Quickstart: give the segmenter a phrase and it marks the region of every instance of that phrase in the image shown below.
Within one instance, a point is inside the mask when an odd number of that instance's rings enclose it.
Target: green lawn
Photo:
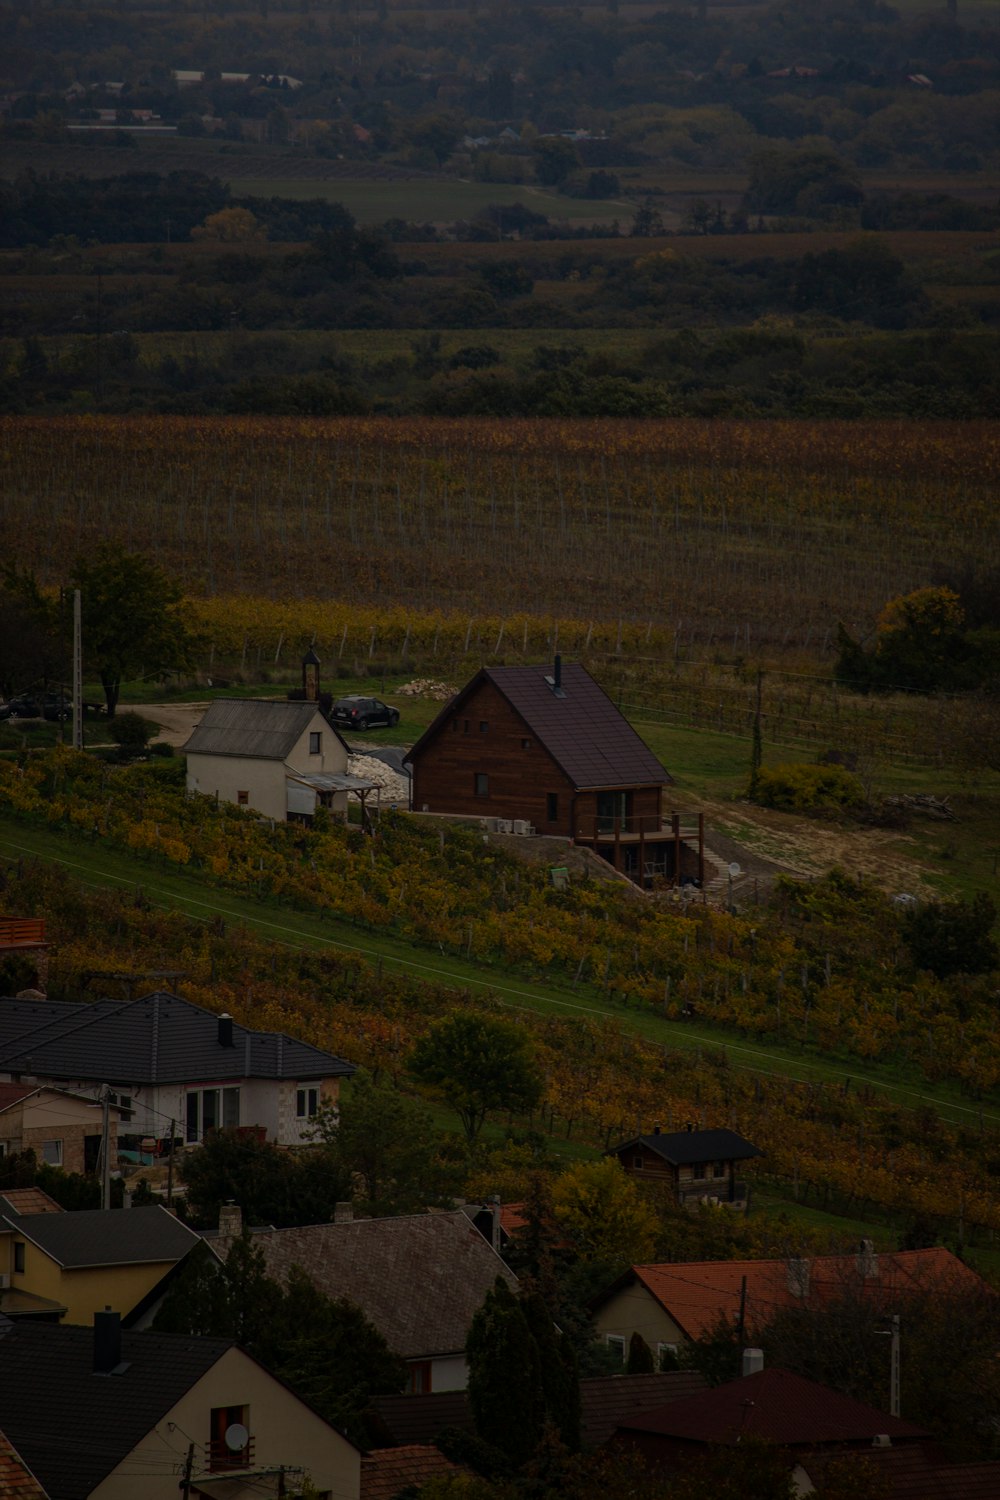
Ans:
[[[524,184],[495,184],[445,178],[386,179],[259,177],[241,178],[218,166],[214,169],[227,178],[233,196],[282,197],[292,199],[323,198],[343,204],[358,222],[378,225],[393,217],[423,223],[469,219],[490,205],[522,202],[533,211],[554,219],[585,223],[609,223],[615,219],[631,222],[634,206],[620,201],[565,198]],[[419,256],[419,246],[408,246],[405,250]],[[236,158],[231,167],[237,170]]]

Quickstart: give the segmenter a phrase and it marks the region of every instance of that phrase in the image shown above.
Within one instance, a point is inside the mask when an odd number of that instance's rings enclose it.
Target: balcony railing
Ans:
[[[27,918],[11,918],[0,918],[0,949],[45,945],[45,919]]]
[[[244,1448],[237,1450],[230,1449],[224,1439],[212,1441],[206,1445],[206,1460],[209,1471],[215,1473],[252,1467],[254,1459],[254,1440],[252,1436]]]
[[[630,816],[599,815],[581,820],[575,837],[581,842],[604,842],[623,839],[634,841],[640,838],[695,840],[699,839],[699,828],[696,822],[681,823],[672,819],[666,820],[658,814],[643,814]]]

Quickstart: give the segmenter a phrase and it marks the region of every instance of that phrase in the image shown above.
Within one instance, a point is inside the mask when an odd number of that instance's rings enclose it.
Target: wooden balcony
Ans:
[[[656,815],[619,816],[595,816],[581,820],[575,834],[575,842],[589,847],[607,857],[616,870],[626,874],[638,884],[645,886],[657,879],[664,879],[673,884],[680,884],[687,873],[700,886],[704,886],[704,819],[702,814],[682,821],[679,814],[673,812],[668,820]],[[684,871],[684,849],[693,851],[696,859],[695,871]]]
[[[18,918],[0,917],[0,951],[13,949],[45,947],[47,943],[45,932],[45,920],[38,918]]]

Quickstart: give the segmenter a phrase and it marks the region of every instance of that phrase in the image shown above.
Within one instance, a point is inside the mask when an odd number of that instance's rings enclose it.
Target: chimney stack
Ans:
[[[95,1374],[109,1375],[115,1372],[122,1363],[122,1333],[119,1313],[106,1307],[104,1311],[94,1312],[93,1368]]]
[[[742,1360],[742,1375],[745,1377],[762,1371],[764,1367],[764,1357],[763,1350],[758,1347],[748,1347],[743,1349]]]
[[[335,1205],[333,1222],[336,1224],[349,1224],[353,1222],[353,1205],[351,1200],[337,1202]]]
[[[233,1019],[229,1013],[222,1013],[218,1018],[218,1045],[227,1048],[234,1048]]]
[[[859,1250],[857,1261],[859,1273],[865,1279],[878,1279],[878,1257],[875,1251],[874,1242],[867,1238],[860,1241]]]
[[[218,1231],[220,1236],[238,1238],[242,1233],[242,1211],[240,1206],[230,1199],[224,1205],[220,1205]]]

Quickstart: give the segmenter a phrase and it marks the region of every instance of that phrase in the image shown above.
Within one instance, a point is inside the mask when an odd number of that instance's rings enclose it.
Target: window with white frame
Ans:
[[[186,1126],[185,1139],[188,1144],[198,1143],[204,1140],[205,1135],[214,1129],[237,1127],[240,1123],[239,1088],[211,1088],[188,1092],[186,1100]]]
[[[607,1345],[617,1356],[620,1363],[624,1366],[626,1359],[626,1338],[622,1335],[607,1334],[605,1337]]]
[[[319,1100],[319,1089],[315,1087],[297,1088],[296,1097],[296,1117],[301,1120],[314,1118],[318,1114]]]
[[[63,1143],[61,1139],[43,1141],[42,1146],[43,1161],[49,1165],[60,1167],[63,1161]]]

